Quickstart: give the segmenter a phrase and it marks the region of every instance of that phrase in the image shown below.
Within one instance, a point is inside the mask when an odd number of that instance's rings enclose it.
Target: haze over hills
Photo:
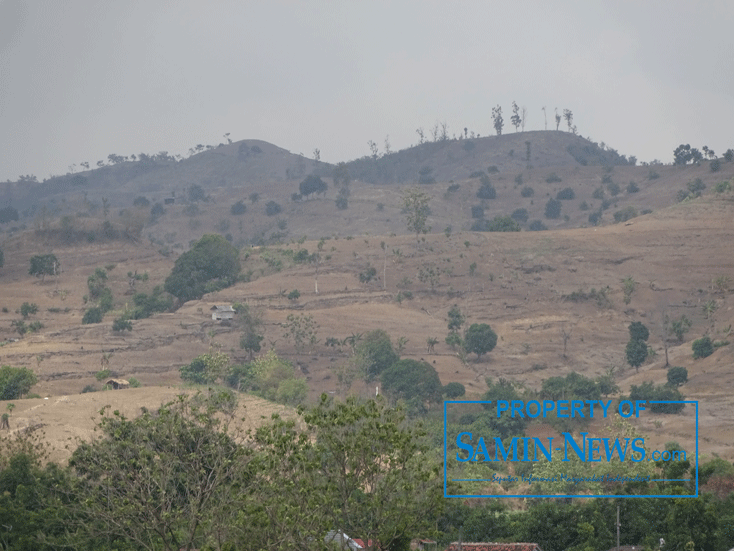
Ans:
[[[723,185],[734,179],[734,164],[723,159],[682,166],[637,166],[612,150],[566,132],[547,131],[425,143],[403,151],[354,160],[338,167],[296,155],[263,141],[246,140],[205,150],[181,160],[161,156],[125,161],[37,183],[28,181],[0,184],[0,201],[19,210],[19,219],[0,225],[0,245],[6,260],[0,270],[0,350],[3,364],[33,368],[41,380],[34,391],[43,396],[74,396],[75,407],[97,408],[97,402],[78,394],[85,385],[95,385],[101,358],[110,353],[109,370],[121,377],[137,377],[147,388],[180,384],[179,368],[217,344],[237,362],[247,361],[238,329],[211,321],[211,306],[242,301],[263,312],[265,345],[293,362],[313,397],[321,392],[374,394],[374,388],[356,379],[350,389],[339,383],[339,368],[350,363],[350,347],[332,343],[379,328],[403,343],[402,357],[429,360],[444,383],[461,382],[471,397],[486,391],[485,377],[509,379],[536,390],[545,378],[575,371],[592,377],[612,372],[623,393],[646,380],[665,382],[661,320],[686,315],[693,325],[681,342],[669,343],[671,363],[690,370],[684,394],[705,400],[700,419],[710,450],[734,459],[734,400],[730,397],[732,345],[721,345],[711,357],[693,361],[690,342],[706,333],[719,343],[731,341],[734,216],[731,188]],[[244,277],[236,285],[133,323],[132,333],[112,332],[112,318],[126,311],[134,297],[129,273],[147,274],[146,281],[134,284],[134,292],[150,293],[169,275],[177,256],[205,233],[220,233],[241,249]],[[470,322],[490,323],[499,336],[497,348],[481,361],[467,360],[445,343],[447,312],[456,303]],[[101,324],[81,325],[88,303],[88,277],[104,267],[115,306]],[[430,197],[429,233],[417,242],[402,213],[402,192],[413,185]],[[637,372],[625,364],[628,324],[640,320],[650,327],[650,347],[657,353]],[[25,403],[14,414],[18,424],[63,423],[72,418],[65,400],[51,406]],[[318,342],[306,352],[297,350],[283,329],[290,315],[311,315],[318,325]],[[659,416],[641,427],[664,444],[675,430],[688,443],[692,418],[688,413],[675,417]],[[31,256],[49,251],[57,255],[65,271],[42,282],[27,273]],[[36,302],[41,331],[20,338],[14,325],[22,302]],[[522,231],[502,233],[471,230],[498,217],[513,216]],[[297,198],[300,183],[310,174],[321,176],[328,185],[326,193]],[[333,183],[336,168],[350,174],[346,209],[335,204],[344,183]],[[301,250],[322,252],[318,266],[293,260]],[[627,303],[623,280],[636,283]],[[548,203],[558,201],[560,212],[548,217]],[[265,210],[272,201],[282,210],[269,215]],[[439,339],[429,354],[427,338]],[[602,288],[609,302],[595,299]]]

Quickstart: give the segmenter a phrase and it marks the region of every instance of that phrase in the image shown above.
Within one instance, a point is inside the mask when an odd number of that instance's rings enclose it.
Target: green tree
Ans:
[[[20,308],[20,312],[23,318],[28,318],[29,315],[38,313],[38,305],[34,303],[23,302]]]
[[[251,464],[252,452],[250,447],[237,444],[240,434],[229,415],[222,413],[222,406],[230,401],[230,396],[219,394],[207,399],[200,395],[192,397],[182,395],[156,412],[144,411],[143,415],[132,420],[105,407],[97,427],[103,437],[82,443],[72,455],[69,464],[80,481],[76,489],[79,499],[74,522],[70,531],[84,534],[92,541],[99,537],[111,542],[123,540],[137,549],[173,551],[206,547],[210,542],[229,543],[242,539],[243,528],[234,522],[244,508],[252,479]]]
[[[7,400],[18,399],[29,392],[30,388],[37,383],[37,376],[30,370],[23,367],[19,368],[3,365],[0,369],[0,400]]]
[[[416,240],[421,233],[427,234],[431,227],[427,225],[427,221],[430,210],[428,204],[430,200],[430,196],[415,187],[404,190],[402,197],[402,202],[403,210],[406,216],[406,222],[409,230],[416,233]]]
[[[500,105],[496,105],[498,106],[492,108],[492,112],[493,126],[498,136],[502,135],[502,131],[504,124],[504,120],[502,116],[502,109]]]
[[[362,374],[368,382],[380,376],[382,372],[389,368],[399,360],[399,356],[394,349],[389,335],[384,330],[378,329],[368,333],[356,347],[356,361]]]
[[[307,197],[313,193],[320,194],[325,194],[328,188],[327,184],[318,176],[311,174],[306,177],[299,185],[299,191],[302,196]]]
[[[208,353],[201,355],[194,359],[191,363],[180,368],[180,375],[183,380],[189,382],[196,384],[212,384],[223,378],[229,371],[230,363],[230,359],[227,354],[211,349]]]
[[[114,332],[132,331],[132,323],[127,319],[120,317],[121,318],[116,318],[113,322],[112,328]]]
[[[708,335],[696,340],[692,344],[693,358],[696,359],[705,358],[713,354],[714,350],[713,342]]]
[[[688,372],[686,368],[682,367],[672,367],[668,369],[667,376],[667,380],[669,385],[674,387],[678,387],[684,385],[688,380]]]
[[[549,199],[545,207],[545,217],[549,219],[557,219],[560,217],[562,205],[560,201],[556,199]]]
[[[464,348],[467,353],[477,353],[477,360],[484,354],[492,351],[495,347],[497,343],[497,335],[488,324],[472,324],[466,331],[464,339]]]
[[[630,338],[636,340],[647,341],[649,337],[649,330],[645,325],[640,322],[632,322],[628,328],[630,334]]]
[[[46,275],[58,275],[60,271],[60,263],[54,254],[45,254],[43,255],[35,255],[31,257],[30,262],[29,274],[37,277],[41,277],[43,283]]]
[[[443,387],[443,393],[448,399],[458,398],[465,395],[465,388],[463,384],[456,382],[451,382]]]
[[[448,328],[450,332],[456,332],[460,331],[461,327],[465,323],[466,319],[459,308],[455,303],[448,312]]]
[[[266,203],[266,207],[265,211],[267,216],[273,216],[278,214],[283,211],[281,205],[276,202],[271,200]]]
[[[103,318],[103,313],[101,308],[97,307],[92,307],[87,310],[84,315],[82,319],[82,324],[92,324],[101,323]]]
[[[395,400],[405,400],[409,405],[409,409],[413,412],[424,412],[423,406],[425,402],[434,403],[440,401],[443,388],[438,375],[434,367],[426,362],[403,358],[381,373],[381,379],[383,390],[388,396]]]
[[[239,250],[230,244],[223,236],[214,234],[207,234],[194,244],[192,248],[177,259],[171,273],[165,281],[164,287],[167,292],[176,297],[182,302],[200,298],[207,292],[226,287],[234,283],[240,271]]]
[[[641,366],[647,358],[648,352],[647,344],[642,340],[635,339],[633,338],[628,341],[626,348],[626,358],[629,365],[636,368],[639,372],[639,366]]]

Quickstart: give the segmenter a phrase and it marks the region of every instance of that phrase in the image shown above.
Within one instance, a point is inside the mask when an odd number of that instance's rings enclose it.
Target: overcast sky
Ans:
[[[734,8],[733,2],[633,1],[413,1],[198,1],[0,0],[0,181],[32,173],[42,178],[67,172],[71,164],[104,159],[111,153],[122,155],[163,151],[185,154],[192,145],[222,143],[227,132],[233,140],[262,139],[309,158],[318,147],[323,161],[336,162],[369,154],[368,141],[375,140],[382,151],[387,134],[394,151],[417,143],[416,129],[446,121],[450,134],[466,128],[484,135],[492,134],[491,107],[501,104],[509,133],[512,101],[527,107],[527,130],[543,130],[545,105],[551,129],[554,110],[571,109],[579,134],[645,161],[672,161],[672,151],[679,143],[712,147],[719,155],[734,145]]]

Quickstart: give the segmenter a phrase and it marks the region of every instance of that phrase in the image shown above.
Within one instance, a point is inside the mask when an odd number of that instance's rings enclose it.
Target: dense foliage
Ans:
[[[182,302],[200,298],[207,292],[214,291],[231,285],[235,282],[241,268],[239,258],[239,250],[232,245],[221,235],[207,234],[197,241],[189,251],[183,254],[176,260],[173,270],[165,282],[164,289]]]

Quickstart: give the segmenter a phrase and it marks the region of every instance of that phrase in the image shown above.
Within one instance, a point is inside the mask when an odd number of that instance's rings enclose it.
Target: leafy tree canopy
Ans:
[[[37,383],[37,376],[30,370],[23,367],[19,368],[3,365],[0,369],[0,400],[9,400],[21,398],[23,394],[27,394],[32,386]]]
[[[176,297],[182,302],[200,298],[207,292],[231,285],[235,282],[241,268],[239,257],[239,250],[229,243],[223,236],[214,234],[206,234],[191,249],[178,258],[171,273],[165,282],[164,287],[167,292]]]
[[[29,274],[37,277],[41,277],[43,282],[46,275],[57,275],[61,266],[57,258],[54,254],[45,254],[43,255],[35,255],[31,257],[30,262]]]
[[[389,396],[395,399],[401,399],[413,404],[418,409],[423,409],[418,406],[425,402],[437,402],[441,399],[442,387],[439,377],[434,367],[425,362],[409,359],[404,359],[398,361],[389,368],[381,373],[381,379],[384,392]]]
[[[632,322],[628,327],[631,338],[637,340],[647,341],[649,337],[649,331],[647,327],[640,322]]]
[[[497,343],[497,335],[488,324],[473,324],[466,330],[464,341],[464,348],[467,353],[476,353],[478,358],[484,354],[492,351]]]
[[[325,194],[328,188],[327,184],[318,176],[311,174],[306,177],[299,185],[299,191],[302,196],[306,197],[314,193],[319,194],[323,193]]]
[[[391,342],[390,336],[383,330],[374,330],[366,335],[356,348],[357,357],[357,361],[366,380],[372,380],[380,375],[384,371],[389,368],[399,360],[399,356],[395,351]]]

